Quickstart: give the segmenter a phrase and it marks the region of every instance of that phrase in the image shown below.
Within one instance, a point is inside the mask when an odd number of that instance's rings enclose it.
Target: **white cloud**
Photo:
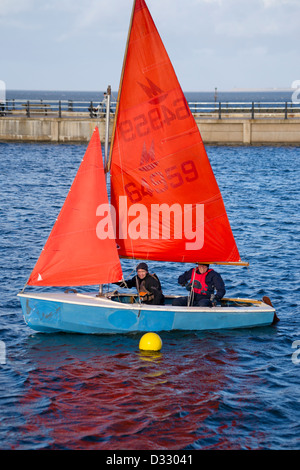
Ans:
[[[67,19],[64,24],[63,32],[57,38],[57,42],[64,42],[86,34],[97,36],[101,35],[108,38],[122,27],[122,22],[128,13],[126,3],[113,0],[109,1],[105,0],[54,0],[44,5],[43,9],[49,12],[60,14],[67,15]]]
[[[263,3],[266,8],[276,7],[278,6],[282,6],[287,7],[285,6],[292,5],[290,6],[296,5],[296,7],[299,3],[299,0],[262,0]]]
[[[35,0],[0,0],[0,17],[9,16],[10,16],[26,11],[30,10],[33,6]]]
[[[286,83],[290,84],[295,77],[295,66],[299,60],[298,46],[300,37],[299,19],[300,15],[300,0],[190,0],[186,2],[179,0],[146,0],[182,85],[186,89],[211,89],[217,81],[219,87],[238,84],[251,88],[251,83],[259,79],[264,81],[261,86],[267,87],[269,82],[274,83],[274,76],[278,81],[277,86],[282,86]],[[0,56],[0,70],[5,70],[6,76],[0,78],[13,83],[10,87],[23,88],[26,77],[30,76],[32,87],[41,88],[38,77],[43,76],[43,87],[48,82],[60,88],[75,88],[104,89],[110,81],[113,86],[118,84],[132,6],[132,0],[0,0],[0,39],[6,45]],[[20,68],[22,63],[22,74],[16,73]],[[42,71],[47,68],[48,76]],[[257,74],[258,61],[260,70]]]

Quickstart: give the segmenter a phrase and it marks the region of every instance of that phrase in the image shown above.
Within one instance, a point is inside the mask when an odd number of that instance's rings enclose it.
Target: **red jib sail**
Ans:
[[[144,0],[136,0],[134,4],[119,92],[117,113],[110,156],[112,192],[111,201],[116,210],[117,229],[116,233],[120,256],[154,260],[192,262],[231,262],[240,264],[240,256],[230,226],[222,198],[209,161],[197,126],[189,108],[163,44]]]
[[[100,218],[96,216],[98,206],[108,204],[108,199],[102,157],[101,145],[98,128],[95,128],[92,137],[73,183],[56,222],[28,281],[28,285],[49,286],[69,286],[101,284],[122,280],[122,271],[115,241],[113,238],[99,239],[97,232],[97,224]]]

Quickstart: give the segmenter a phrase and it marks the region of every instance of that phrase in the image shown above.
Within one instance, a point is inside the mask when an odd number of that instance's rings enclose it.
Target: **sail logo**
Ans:
[[[156,105],[160,103],[165,100],[168,95],[168,94],[163,92],[157,85],[148,78],[146,77],[147,83],[148,81],[148,86],[139,82],[138,83],[139,85],[143,90],[146,94],[150,100],[149,103],[153,105]]]
[[[139,203],[128,205],[128,200],[127,196],[120,196],[118,211],[110,204],[102,204],[97,207],[96,216],[101,218],[97,224],[96,229],[96,235],[100,240],[113,239],[147,240],[148,242],[160,240],[185,240],[185,249],[197,251],[203,248],[204,242],[204,204],[186,204],[182,205],[175,203],[170,206],[166,203],[160,204],[151,204],[150,208],[143,204]]]
[[[140,138],[144,139],[157,131],[162,131],[165,129],[170,128],[179,121],[183,121],[191,117],[190,109],[184,95],[179,96],[175,94],[173,99],[171,98],[172,94],[166,93],[156,85],[149,79],[147,79],[148,86],[139,82],[138,83],[145,93],[148,99],[149,106],[138,107],[138,112],[134,106],[132,114],[124,113],[126,119],[120,121],[118,127],[119,135],[122,140],[127,143],[132,142]]]
[[[155,168],[158,164],[157,160],[156,162],[155,160],[154,141],[152,141],[150,148],[147,150],[145,141],[144,143],[141,156],[139,171],[150,171]]]

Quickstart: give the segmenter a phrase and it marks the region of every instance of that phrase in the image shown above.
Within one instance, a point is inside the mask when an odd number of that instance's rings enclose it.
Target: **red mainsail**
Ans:
[[[110,156],[111,168],[111,201],[116,211],[116,233],[120,256],[164,261],[197,262],[241,263],[239,254],[228,219],[221,194],[208,159],[198,128],[189,108],[169,58],[144,0],[136,0],[134,3],[119,92],[117,110]]]
[[[96,127],[78,171],[61,211],[41,254],[26,284],[40,286],[70,286],[102,284],[122,280],[122,271],[115,241],[113,238],[100,239],[97,235],[97,224],[99,220],[97,216],[97,209],[99,205],[108,204],[108,199],[102,157],[101,145],[98,128]]]

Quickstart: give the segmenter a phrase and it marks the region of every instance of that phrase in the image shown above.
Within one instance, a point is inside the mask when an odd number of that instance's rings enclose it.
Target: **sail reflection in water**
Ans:
[[[32,440],[36,447],[59,449],[104,449],[108,450],[133,449],[154,449],[239,448],[247,446],[258,447],[256,432],[252,429],[248,436],[239,439],[238,428],[243,420],[243,411],[228,405],[224,407],[226,389],[230,387],[231,375],[238,363],[238,357],[231,345],[224,360],[224,342],[222,337],[199,337],[195,335],[169,334],[163,341],[167,345],[163,352],[151,354],[137,351],[138,337],[134,335],[125,338],[117,335],[113,337],[47,336],[28,337],[27,353],[31,360],[31,366],[25,386],[20,408],[21,416],[18,423],[23,439],[19,439],[19,448]],[[226,420],[220,420],[220,414],[228,415]],[[227,442],[230,433],[234,442]],[[120,353],[120,342],[124,352]],[[256,385],[249,381],[248,386]]]

